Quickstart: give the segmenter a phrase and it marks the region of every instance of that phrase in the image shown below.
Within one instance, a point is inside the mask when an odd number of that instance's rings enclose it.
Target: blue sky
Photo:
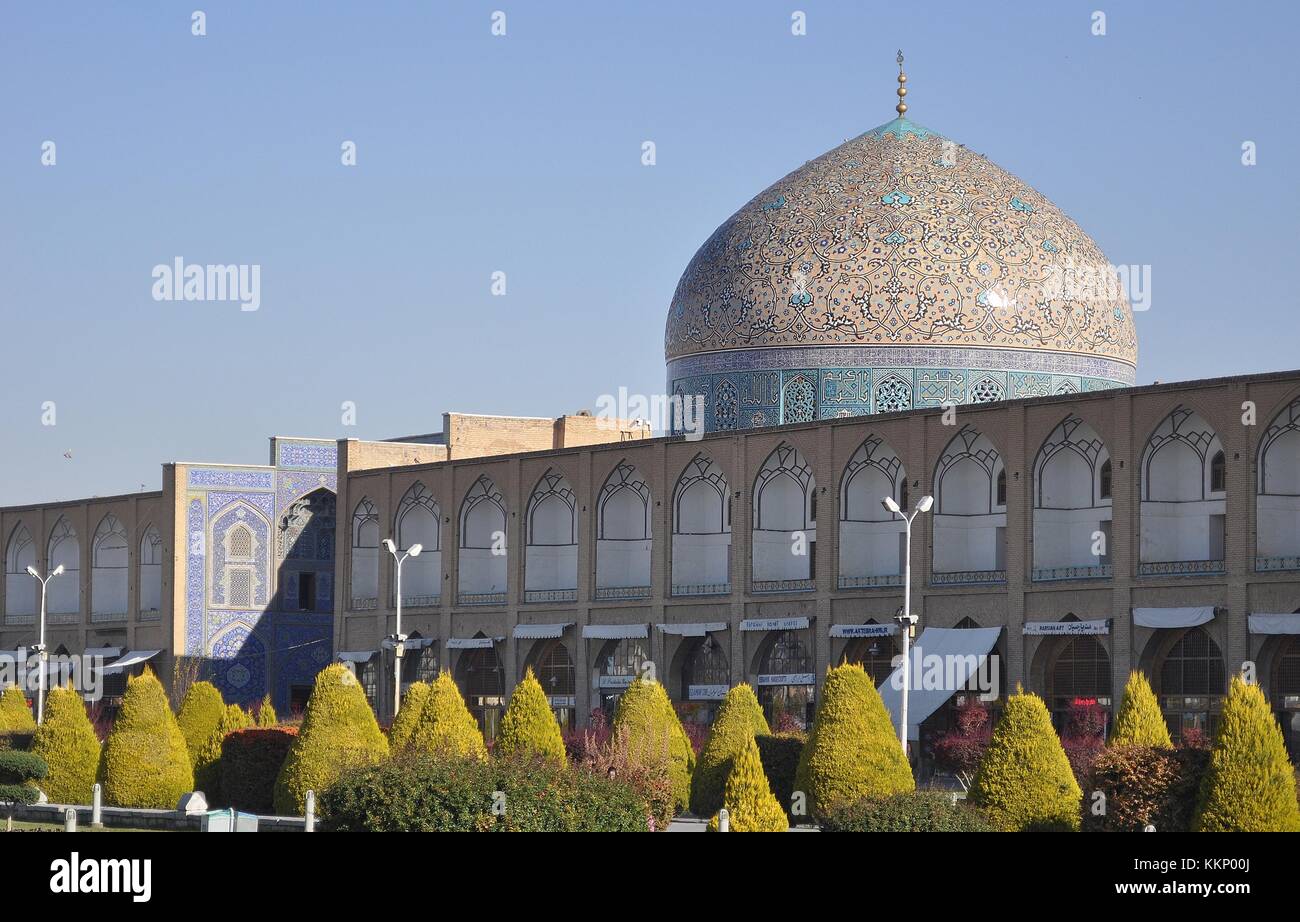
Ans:
[[[269,434],[380,438],[437,430],[443,409],[548,416],[594,406],[599,394],[663,390],[663,317],[680,272],[709,233],[749,198],[798,165],[893,116],[896,48],[906,52],[911,118],[986,155],[1045,194],[1091,234],[1112,262],[1152,266],[1152,310],[1139,316],[1139,383],[1296,368],[1296,240],[1300,3],[1017,3],[639,2],[69,3],[4,1],[0,15],[0,309],[4,390],[0,398],[0,505],[157,489],[163,460],[266,463]],[[151,270],[178,255],[195,262],[261,265],[262,308],[248,313],[229,303],[153,301]],[[207,12],[207,36],[191,36],[190,12]],[[508,296],[490,296],[493,271],[507,272]],[[340,165],[342,141],[356,141],[358,166]],[[494,9],[506,11],[507,36],[489,34]],[[656,142],[658,165],[640,165],[642,141]],[[790,35],[794,9],[807,13],[807,36]],[[1258,144],[1258,165],[1240,165],[1244,140]],[[57,166],[40,165],[43,141],[57,143]],[[356,402],[357,425],[341,425],[342,402]],[[1107,13],[1105,37],[1090,32],[1095,8]],[[57,425],[41,425],[46,400],[57,406]]]

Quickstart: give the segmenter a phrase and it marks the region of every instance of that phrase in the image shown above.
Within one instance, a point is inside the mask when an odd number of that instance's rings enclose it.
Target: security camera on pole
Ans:
[[[392,539],[384,539],[384,546],[396,562],[395,611],[395,633],[388,638],[394,645],[394,700],[393,715],[395,719],[400,706],[401,690],[401,669],[406,637],[401,630],[402,595],[401,590],[401,571],[402,565],[408,557],[418,557],[423,549],[422,544],[414,544],[404,553],[399,556],[398,548]]]
[[[46,632],[47,587],[50,580],[64,573],[64,566],[60,563],[47,577],[42,578],[33,566],[27,567],[27,573],[38,581],[41,586],[40,615],[39,622],[39,641],[36,647],[40,663],[39,668],[37,708],[36,720],[38,724],[43,723],[43,713],[47,667]]]
[[[903,519],[905,526],[905,562],[903,578],[904,592],[904,604],[896,618],[900,625],[902,637],[902,687],[899,730],[900,743],[906,757],[907,751],[907,732],[908,702],[910,686],[910,644],[918,618],[910,612],[911,556],[911,532],[913,520],[921,513],[929,511],[933,503],[933,496],[926,495],[919,500],[910,515],[905,513],[891,495],[882,498],[882,504],[886,510]]]

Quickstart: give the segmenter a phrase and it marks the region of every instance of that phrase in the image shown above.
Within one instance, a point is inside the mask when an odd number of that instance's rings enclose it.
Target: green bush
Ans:
[[[1224,704],[1200,795],[1198,812],[1193,827],[1197,831],[1217,832],[1238,831],[1300,832],[1300,807],[1297,798],[1294,770],[1288,758],[1281,731],[1260,688],[1234,676]]]
[[[175,809],[182,795],[194,789],[193,771],[184,737],[171,711],[162,685],[153,673],[147,670],[139,676],[130,677],[117,719],[103,749],[98,778],[103,786],[104,803],[110,806]]]
[[[789,823],[785,811],[773,794],[762,766],[758,748],[753,737],[749,737],[741,751],[734,757],[732,768],[726,780],[723,803],[729,814],[729,830],[736,832],[783,832],[788,830]],[[709,831],[718,831],[719,815],[715,814],[707,827]]]
[[[882,798],[868,798],[833,811],[823,822],[821,827],[824,832],[980,832],[993,830],[979,810],[954,801],[952,795],[936,791],[915,791]]]
[[[347,773],[321,796],[322,828],[335,831],[648,831],[647,808],[638,794],[627,785],[582,771],[560,767],[550,761],[486,760],[474,758],[443,758],[420,752],[412,752],[384,763]]]
[[[1108,743],[1112,745],[1134,745],[1172,749],[1173,745],[1165,720],[1151,686],[1143,673],[1135,670],[1130,674],[1115,721],[1111,728]]]
[[[567,755],[560,729],[545,693],[529,666],[523,680],[516,685],[501,721],[495,744],[495,752],[503,757],[524,759],[539,758],[561,766],[567,765]]]
[[[263,728],[269,728],[277,726],[278,722],[278,717],[272,703],[271,696],[268,692],[263,698],[258,708],[256,715],[256,726]]]
[[[10,732],[0,731],[0,751],[8,751],[12,750],[23,751],[30,751],[34,737],[34,728],[31,732]]]
[[[828,670],[810,734],[802,752],[796,776],[796,789],[805,793],[810,816],[823,817],[841,806],[854,803],[865,797],[880,797],[913,790],[915,786],[910,765],[903,753],[889,715],[874,684],[859,664],[844,664]]]
[[[402,695],[399,710],[392,723],[389,732],[390,749],[395,754],[399,753],[410,743],[431,690],[429,684],[418,680],[405,689]]]
[[[39,798],[40,790],[35,784],[47,776],[48,766],[40,756],[34,753],[14,750],[0,752],[0,803],[31,804]]]
[[[276,812],[283,815],[302,815],[307,791],[312,790],[319,794],[348,769],[377,762],[387,757],[389,752],[387,740],[380,729],[361,686],[352,672],[343,664],[333,664],[318,673],[304,716],[300,731],[281,769],[276,785],[274,800]]]
[[[0,695],[0,732],[32,733],[36,725],[24,691],[18,685],[10,685]]]
[[[449,673],[444,670],[431,685],[407,748],[437,756],[487,758],[487,749],[477,722],[467,707],[455,682]]]
[[[705,817],[714,815],[723,804],[724,791],[735,757],[746,748],[748,741],[757,736],[765,736],[770,732],[761,707],[750,685],[740,684],[730,689],[721,704],[711,727],[706,743],[700,752],[691,778],[690,811],[698,816]]]
[[[612,726],[614,733],[626,730],[628,754],[632,761],[654,763],[667,755],[675,809],[684,809],[689,802],[691,778],[695,765],[694,750],[663,686],[655,680],[637,677],[620,697]]]
[[[221,791],[224,802],[240,810],[262,814],[272,814],[275,810],[274,792],[277,778],[298,733],[295,727],[272,727],[237,730],[226,736],[222,744],[221,765]]]
[[[50,802],[79,805],[91,802],[101,754],[101,747],[80,695],[69,687],[52,689],[46,702],[43,724],[36,730],[31,750],[42,757],[50,768],[41,786]]]
[[[175,720],[184,736],[188,753],[197,775],[200,768],[200,754],[216,730],[226,711],[226,705],[219,690],[211,682],[197,681],[190,685],[183,698]]]
[[[1086,831],[1140,831],[1149,824],[1162,832],[1185,832],[1190,830],[1199,788],[1209,757],[1209,750],[1188,748],[1170,749],[1162,747],[1121,744],[1106,747],[1093,763],[1082,806],[1082,828]]]
[[[794,796],[796,776],[806,737],[798,733],[786,733],[755,737],[762,763],[773,793],[793,823],[808,819],[803,813],[796,814]]]
[[[991,740],[972,782],[969,794],[972,804],[983,809],[993,827],[1005,831],[1023,831],[1033,829],[1078,830],[1080,821],[1081,790],[1043,702],[1036,694],[1020,692],[1008,697],[1005,709],[993,731]]]

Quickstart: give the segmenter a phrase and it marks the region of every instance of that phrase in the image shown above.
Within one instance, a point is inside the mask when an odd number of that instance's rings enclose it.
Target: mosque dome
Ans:
[[[982,156],[905,118],[901,101],[899,117],[812,160],[763,191],[717,229],[691,260],[674,293],[667,320],[665,345],[670,393],[705,397],[705,428],[719,430],[922,407],[1049,395],[1134,384],[1137,340],[1129,302],[1097,244],[1048,199]]]

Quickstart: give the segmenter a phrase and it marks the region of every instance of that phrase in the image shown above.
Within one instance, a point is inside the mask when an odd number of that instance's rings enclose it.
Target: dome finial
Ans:
[[[897,80],[899,85],[897,91],[896,90],[899,100],[896,110],[901,119],[904,115],[908,108],[904,99],[907,93],[905,85],[907,78],[903,70],[904,55],[901,49],[897,51],[896,61],[899,67],[899,74]]]

